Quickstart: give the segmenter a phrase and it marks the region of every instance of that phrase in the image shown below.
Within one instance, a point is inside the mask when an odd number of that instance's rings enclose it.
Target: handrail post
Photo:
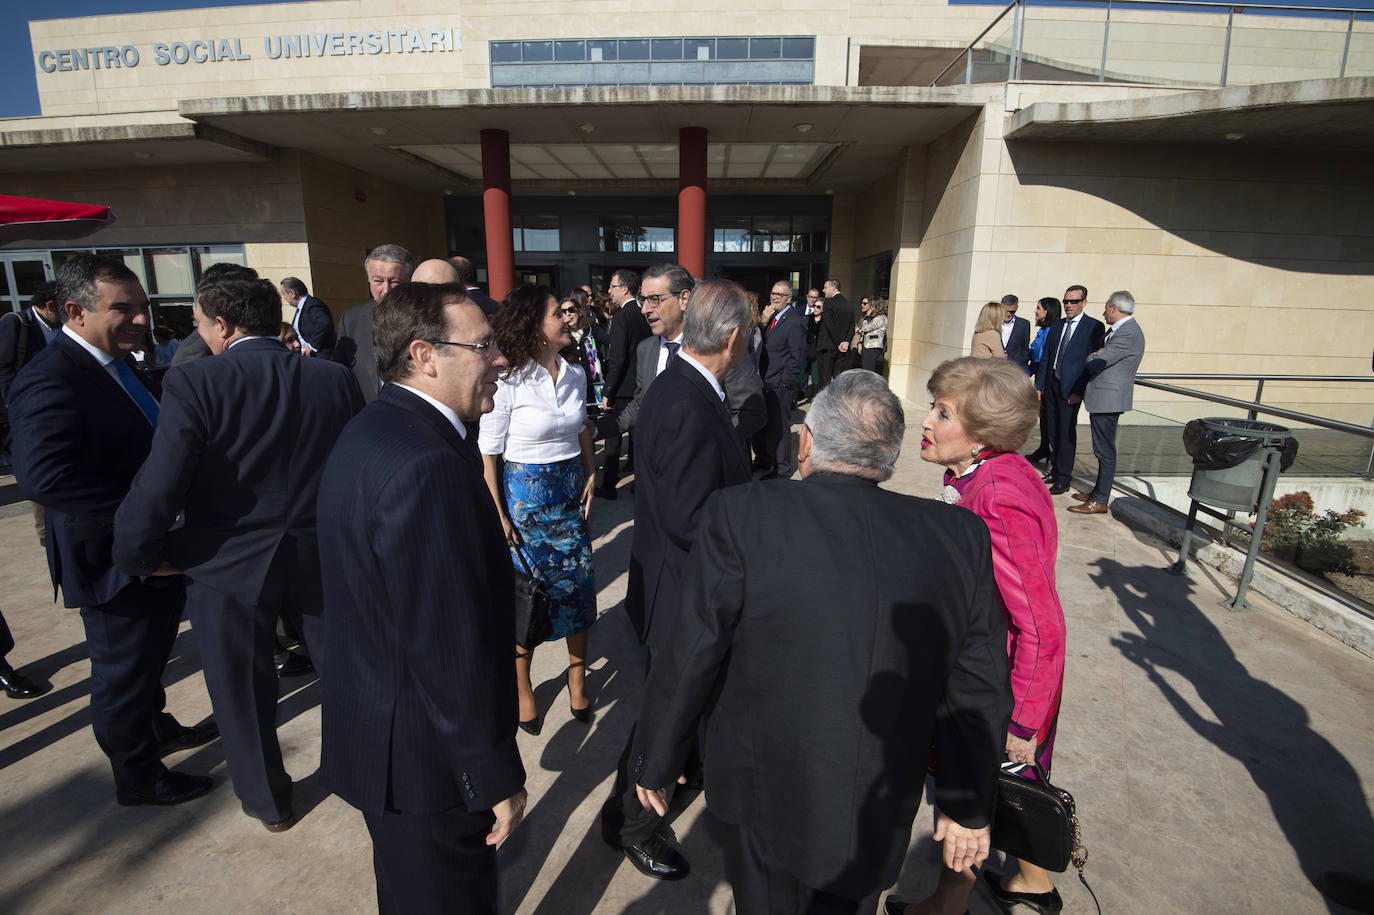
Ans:
[[[1099,83],[1105,82],[1105,77],[1108,53],[1108,47],[1110,24],[1111,4],[1112,0],[1107,0],[1106,14],[1104,22],[1104,28],[1101,59],[1101,63],[1099,75]]]
[[[1016,49],[1016,54],[1015,77],[1018,80],[1022,79],[1022,74],[1024,55],[1024,43],[1027,27],[1028,0],[1021,0],[1020,4],[1022,9],[1020,34]]]
[[[1016,0],[1013,12],[1013,30],[1008,57],[1008,64],[1007,81],[1011,82],[1015,77],[1017,43],[1019,38],[1023,4],[1021,0]]]
[[[1258,379],[1256,392],[1254,400],[1256,404],[1262,403],[1262,394],[1264,389],[1265,379]],[[1248,420],[1253,421],[1257,420],[1258,413],[1255,409],[1248,410]]]
[[[965,77],[964,81],[965,85],[970,85],[972,81],[973,57],[973,45],[971,44],[967,50]]]
[[[1228,8],[1228,16],[1222,62],[1219,87],[1225,88],[1227,84],[1229,57],[1232,29],[1235,11],[1235,6]]]
[[[1350,12],[1344,45],[1339,76],[1344,79],[1347,63],[1349,50],[1351,42],[1354,22],[1355,22],[1355,12],[1352,8]]]

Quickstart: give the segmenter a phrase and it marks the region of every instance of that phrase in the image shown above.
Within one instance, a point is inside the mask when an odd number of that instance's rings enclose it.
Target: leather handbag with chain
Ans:
[[[550,598],[546,584],[535,576],[521,548],[517,547],[515,551],[523,569],[514,569],[515,587],[515,624],[516,642],[523,649],[530,650],[548,639],[553,629],[550,614]]]
[[[1008,763],[1003,766],[998,777],[998,794],[993,822],[991,843],[994,848],[1052,872],[1064,872],[1071,863],[1097,906],[1097,900],[1083,874],[1089,851],[1082,843],[1074,798],[1068,791],[1051,784],[1044,769],[1036,762],[1033,767],[1039,781],[1031,780],[1016,774],[1022,766]]]

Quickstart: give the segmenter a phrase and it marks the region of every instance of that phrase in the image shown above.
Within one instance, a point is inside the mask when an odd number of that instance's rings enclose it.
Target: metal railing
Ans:
[[[963,61],[963,84],[1023,80],[1026,60],[1060,78],[1073,80],[1227,86],[1232,80],[1232,49],[1241,46],[1237,32],[1274,32],[1309,33],[1292,47],[1268,47],[1257,51],[1249,66],[1257,78],[1237,80],[1242,83],[1374,74],[1374,27],[1356,30],[1356,23],[1374,23],[1374,10],[1337,7],[1311,7],[1271,4],[1231,4],[1209,0],[1107,0],[1106,5],[1057,1],[1041,5],[1028,0],[1012,0],[979,35],[952,59],[930,85],[949,85],[943,80]],[[1135,20],[1116,20],[1128,32],[1122,46],[1152,41],[1162,49],[1187,47],[1190,57],[1172,61],[1169,54],[1131,57],[1141,52],[1125,50],[1118,61],[1109,54],[1114,10],[1165,14],[1179,12],[1196,14],[1197,22],[1163,21],[1151,24]],[[1068,12],[1075,18],[1062,21],[1061,35],[1038,35],[1030,53],[1026,51],[1028,24],[1055,24],[1054,14]],[[1068,36],[1069,30],[1096,24],[1099,11],[1102,34],[1100,52],[1089,57],[1079,35]],[[1190,30],[1193,35],[1221,32],[1224,13],[1224,34],[1215,35],[1215,41],[1172,41],[1162,30]],[[1246,19],[1246,14],[1292,17],[1291,28],[1283,29]],[[1334,57],[1339,44],[1339,64],[1296,63],[1297,56],[1327,53]],[[1210,49],[1220,54],[1217,77],[1205,76],[1212,64],[1196,56]],[[993,32],[1011,14],[1010,34]],[[1344,19],[1343,34],[1326,26],[1334,19]],[[1132,36],[1130,31],[1149,24],[1152,34]],[[1352,65],[1352,44],[1358,39],[1358,65]],[[1264,78],[1263,71],[1300,74]],[[1041,17],[1028,16],[1031,8],[1044,12]]]

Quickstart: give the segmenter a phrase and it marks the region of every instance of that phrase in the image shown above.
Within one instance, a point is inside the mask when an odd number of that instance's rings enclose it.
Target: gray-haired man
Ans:
[[[1113,292],[1106,301],[1104,319],[1108,329],[1102,348],[1090,355],[1085,368],[1089,377],[1083,402],[1089,412],[1093,451],[1099,465],[1095,486],[1088,494],[1076,493],[1072,496],[1082,504],[1069,507],[1069,511],[1078,514],[1106,514],[1114,480],[1117,455],[1116,434],[1120,414],[1131,409],[1134,379],[1145,350],[1145,338],[1140,325],[1134,320],[1135,300],[1129,291]]]
[[[372,299],[349,309],[340,319],[333,360],[351,366],[357,379],[365,401],[370,403],[376,399],[380,389],[372,332],[372,320],[374,305],[392,289],[403,283],[409,282],[416,266],[414,259],[406,249],[394,244],[384,244],[370,250],[363,261]]]

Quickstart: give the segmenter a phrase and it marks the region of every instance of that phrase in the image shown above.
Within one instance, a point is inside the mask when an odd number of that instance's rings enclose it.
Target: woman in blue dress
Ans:
[[[573,340],[556,298],[546,286],[526,285],[513,290],[492,317],[495,341],[511,366],[498,384],[494,410],[481,418],[479,441],[487,483],[498,510],[516,568],[523,568],[517,550],[550,591],[553,640],[565,638],[569,657],[567,677],[571,713],[579,722],[590,722],[591,710],[585,684],[588,632],[596,616],[592,553],[587,524],[594,484],[592,428],[586,424],[586,373],[580,366],[569,364],[559,353]],[[530,677],[532,653],[515,648],[520,728],[535,735],[541,728]]]

